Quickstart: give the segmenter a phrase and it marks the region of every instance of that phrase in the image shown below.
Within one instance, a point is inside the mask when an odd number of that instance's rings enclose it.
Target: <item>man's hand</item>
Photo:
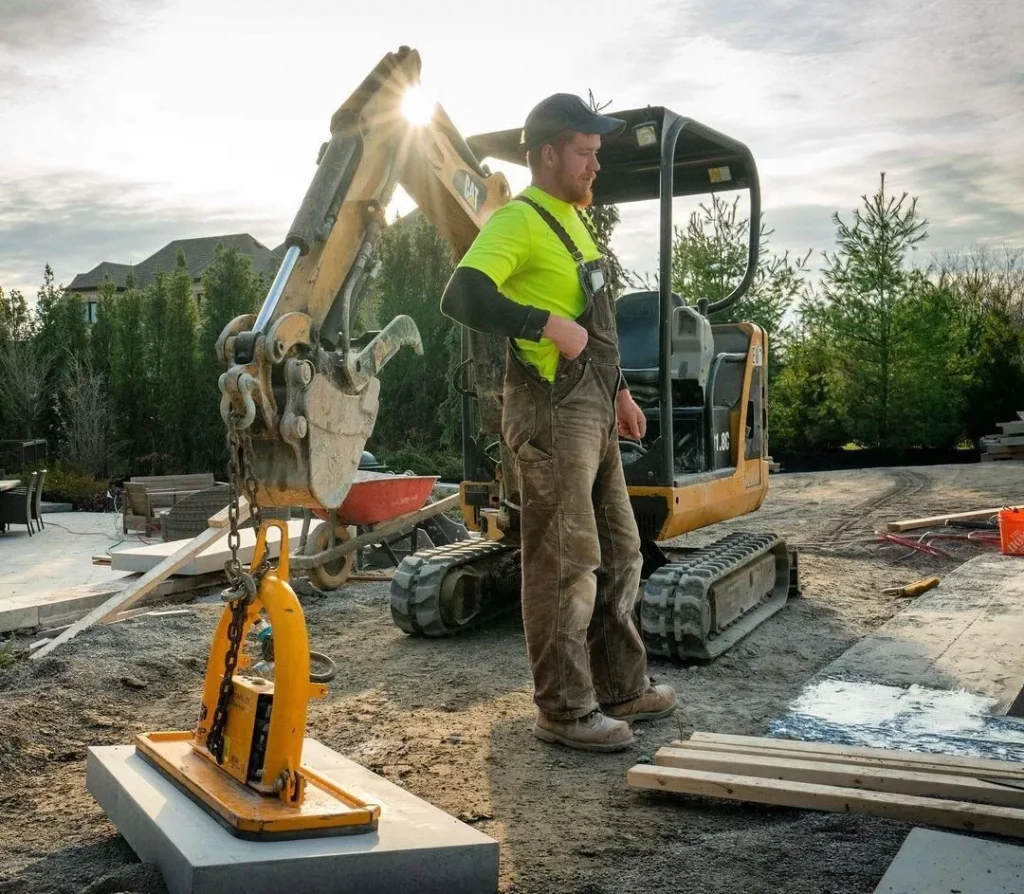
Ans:
[[[641,408],[635,403],[628,388],[622,388],[616,395],[616,410],[618,425],[618,435],[639,441],[646,433],[646,418]]]
[[[543,335],[554,343],[562,355],[571,360],[579,356],[585,348],[589,337],[586,329],[573,321],[555,314],[551,313],[543,331]]]

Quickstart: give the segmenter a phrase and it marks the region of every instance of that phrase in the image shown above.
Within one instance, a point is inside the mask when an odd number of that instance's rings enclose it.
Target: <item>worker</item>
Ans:
[[[575,95],[557,93],[540,102],[527,116],[522,134],[531,174],[531,185],[491,215],[453,273],[441,299],[441,312],[471,329],[506,337],[501,436],[514,459],[516,489],[509,498],[519,506],[522,559],[522,613],[537,712],[534,734],[540,739],[587,751],[621,751],[633,742],[632,722],[668,716],[677,706],[674,690],[649,678],[645,647],[633,620],[642,566],[639,535],[626,488],[617,435],[639,440],[645,433],[646,420],[621,376],[610,275],[585,209],[591,204],[602,136],[619,132],[626,122],[596,112]]]

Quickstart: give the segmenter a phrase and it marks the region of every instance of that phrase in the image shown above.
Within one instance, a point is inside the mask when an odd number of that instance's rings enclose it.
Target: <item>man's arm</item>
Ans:
[[[461,266],[456,268],[442,295],[440,308],[442,313],[473,330],[506,337],[538,341],[542,336],[550,315],[549,311],[515,302],[503,295],[493,280],[486,274],[472,267]]]

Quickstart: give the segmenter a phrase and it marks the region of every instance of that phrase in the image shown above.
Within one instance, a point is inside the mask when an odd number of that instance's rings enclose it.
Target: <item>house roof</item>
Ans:
[[[90,271],[75,276],[67,288],[78,291],[100,288],[105,279],[109,279],[117,286],[124,288],[128,271],[133,271],[137,287],[145,287],[155,279],[157,270],[161,269],[169,273],[175,271],[179,249],[184,251],[191,276],[195,280],[199,279],[215,258],[217,245],[222,244],[227,248],[235,247],[243,254],[251,258],[253,271],[269,280],[274,277],[282,259],[280,252],[271,250],[247,233],[174,240],[135,266],[109,262],[102,262]]]

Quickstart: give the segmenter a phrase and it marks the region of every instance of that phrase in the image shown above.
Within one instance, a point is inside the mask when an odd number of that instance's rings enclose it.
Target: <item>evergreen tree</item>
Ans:
[[[35,333],[36,321],[30,312],[26,301],[22,293],[18,290],[13,290],[5,294],[4,290],[0,287],[0,343],[10,339],[17,340],[23,340],[31,338]]]
[[[198,311],[192,287],[192,277],[183,251],[179,249],[175,271],[167,279],[165,322],[163,342],[163,398],[161,412],[165,436],[164,451],[174,458],[177,467],[183,471],[193,471],[197,457],[203,404],[197,400],[200,385],[198,370]]]
[[[147,377],[147,335],[144,324],[143,296],[136,287],[134,275],[129,271],[124,292],[116,296],[113,307],[109,355],[110,360],[109,379],[110,410],[112,439],[119,447],[128,474],[141,474],[143,470],[138,459],[152,451],[152,442],[149,433],[151,418]]]
[[[923,378],[922,355],[914,342],[923,332],[925,316],[934,322],[934,316],[925,313],[926,280],[920,272],[909,269],[907,262],[913,248],[926,237],[926,221],[918,215],[916,198],[907,203],[907,193],[897,199],[886,194],[884,173],[878,191],[871,197],[863,196],[863,207],[856,209],[849,225],[835,213],[837,251],[824,253],[823,298],[808,307],[808,314],[832,344],[843,383],[843,410],[850,423],[850,436],[863,445],[898,449],[915,444],[920,412],[930,401],[919,398],[930,383]]]
[[[458,328],[440,312],[440,296],[455,267],[454,254],[433,225],[422,213],[414,212],[386,229],[380,243],[381,272],[373,284],[375,313],[381,327],[400,314],[408,314],[416,322],[424,347],[423,357],[406,348],[390,361],[381,373],[380,409],[373,437],[374,444],[386,448],[396,449],[405,447],[428,452],[454,447],[457,442],[459,402],[452,386],[451,375],[458,360],[458,339],[451,333]]]
[[[38,319],[38,330],[34,338],[34,348],[45,360],[47,369],[41,414],[42,431],[52,447],[58,443],[60,436],[60,402],[67,372],[79,361],[88,359],[89,335],[84,308],[80,297],[57,286],[51,266],[47,264],[44,269],[44,282],[37,294],[36,314]]]
[[[697,305],[700,298],[707,298],[712,303],[726,297],[741,280],[745,271],[749,252],[749,220],[738,216],[738,197],[730,204],[715,194],[710,206],[703,204],[690,217],[685,229],[675,227],[672,262],[672,287],[689,305]],[[747,293],[733,305],[710,315],[711,322],[741,320],[756,323],[768,333],[768,379],[773,382],[780,368],[788,328],[786,317],[799,296],[807,289],[806,274],[809,255],[792,259],[788,251],[780,255],[770,250],[770,238],[775,231],[766,229],[762,218],[759,236],[759,255],[754,278]]]
[[[216,355],[216,343],[226,325],[237,316],[257,313],[264,296],[265,286],[262,278],[252,272],[250,259],[234,247],[227,249],[219,243],[214,260],[204,273],[202,283],[201,325],[198,344],[198,369],[199,373],[197,418],[200,424],[200,435],[198,464],[203,471],[218,470],[226,474],[226,429],[220,415],[219,377],[227,370]]]
[[[107,279],[100,285],[97,307],[97,318],[90,331],[91,372],[108,378],[110,369],[110,341],[116,313],[117,293],[115,284]]]
[[[769,441],[773,449],[778,447],[803,451],[841,448],[848,440],[848,421],[845,417],[842,404],[843,380],[833,347],[826,333],[801,322],[793,329],[787,351],[786,362],[780,371],[770,392]]]

